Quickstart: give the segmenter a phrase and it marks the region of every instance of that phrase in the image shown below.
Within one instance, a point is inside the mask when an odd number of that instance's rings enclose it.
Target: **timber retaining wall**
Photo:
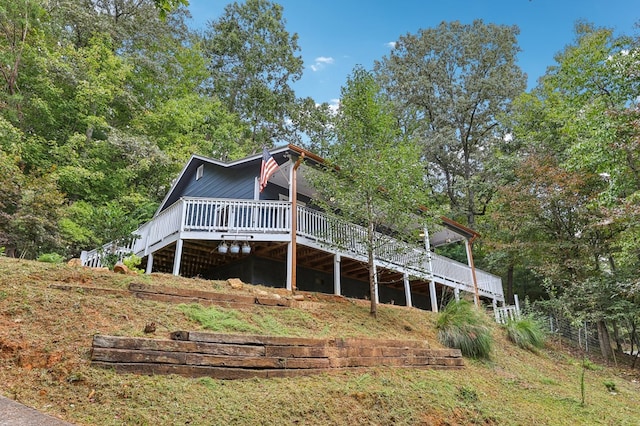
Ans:
[[[94,366],[114,369],[121,373],[156,374],[175,374],[190,377],[206,376],[219,379],[229,379],[285,377],[381,366],[396,367],[454,369],[464,367],[464,362],[459,349],[431,349],[422,341],[412,341],[346,338],[318,339],[270,336],[240,335],[187,331],[177,331],[171,334],[171,339],[158,339],[96,335],[93,339],[91,361]]]

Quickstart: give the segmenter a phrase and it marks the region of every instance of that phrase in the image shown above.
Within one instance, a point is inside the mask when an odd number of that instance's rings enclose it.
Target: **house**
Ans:
[[[263,158],[262,153],[228,163],[195,155],[188,161],[151,220],[134,233],[141,236],[121,251],[134,253],[144,259],[147,273],[163,272],[190,277],[196,276],[213,279],[239,278],[245,282],[297,290],[327,293],[356,298],[368,298],[369,290],[366,252],[352,236],[363,231],[360,226],[326,214],[310,206],[314,191],[304,178],[306,168],[322,162],[321,158],[299,147],[290,145],[271,150],[270,154],[280,167],[271,177],[261,192],[258,178]],[[479,235],[474,231],[447,218],[443,218],[437,229],[423,230],[424,241],[413,245],[390,238],[385,253],[376,253],[377,298],[379,302],[411,306],[437,311],[441,305],[461,292],[467,292],[496,306],[505,302],[500,277],[474,268],[471,243]],[[435,247],[456,242],[463,242],[467,250],[467,264],[434,253]],[[82,263],[89,266],[100,266],[101,250],[82,253]]]

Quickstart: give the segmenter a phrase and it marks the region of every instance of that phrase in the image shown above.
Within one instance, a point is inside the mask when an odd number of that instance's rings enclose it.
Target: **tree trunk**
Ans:
[[[370,195],[367,200],[367,213],[368,217],[367,232],[367,247],[369,276],[370,292],[370,300],[371,304],[370,313],[374,318],[377,318],[376,284],[375,258],[374,254],[375,240],[375,224],[373,220],[373,203],[372,198]]]
[[[375,266],[373,252],[372,250],[369,250],[368,258],[369,268],[370,297],[371,304],[370,307],[370,313],[375,319],[377,316],[376,290],[375,269],[374,271]]]
[[[622,353],[623,351],[622,345],[620,337],[619,327],[617,323],[617,321],[612,321],[612,323],[614,334],[614,338],[616,346],[616,350],[618,353]]]
[[[510,305],[515,303],[514,298],[513,282],[514,272],[514,268],[513,264],[509,264],[507,272],[507,292],[506,299]]]
[[[611,344],[607,327],[605,322],[603,320],[596,322],[598,334],[598,338],[601,351],[603,357],[608,361],[612,358],[612,351]]]

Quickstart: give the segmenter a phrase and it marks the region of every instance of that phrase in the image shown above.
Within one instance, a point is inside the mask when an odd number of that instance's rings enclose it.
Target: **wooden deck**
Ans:
[[[179,241],[181,257],[179,268],[181,276],[195,276],[205,270],[228,263],[233,256],[217,254],[217,248],[220,242],[250,244],[252,253],[263,258],[286,262],[291,226],[291,203],[284,201],[261,201],[193,198],[182,198],[134,232],[141,237],[136,239],[129,246],[118,249],[123,254],[132,252],[144,259],[153,254],[154,268],[167,272],[175,271],[175,254]],[[335,268],[335,258],[339,255],[341,276],[366,281],[366,248],[360,243],[365,228],[306,207],[297,207],[297,265],[328,272]],[[400,288],[410,279],[411,291],[427,293],[430,281],[455,291],[474,293],[472,270],[469,266],[432,252],[425,246],[411,245],[387,236],[379,235],[385,242],[384,248],[375,254],[381,281]],[[496,302],[504,302],[501,278],[476,268],[476,277],[479,296]],[[89,266],[100,266],[102,253],[109,250],[110,244],[103,249],[83,253],[82,263]]]

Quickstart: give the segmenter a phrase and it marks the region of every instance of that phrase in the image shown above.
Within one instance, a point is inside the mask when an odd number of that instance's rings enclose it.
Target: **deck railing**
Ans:
[[[236,200],[226,199],[182,198],[134,232],[139,236],[127,250],[140,255],[145,254],[148,249],[168,238],[182,232],[196,232],[219,233],[227,232],[252,234],[261,233],[269,234],[288,233],[291,229],[291,203],[283,201]],[[411,275],[426,279],[434,278],[438,282],[469,292],[474,292],[470,266],[427,251],[424,247],[408,243],[377,233],[375,255],[382,264],[400,267]],[[309,208],[300,206],[297,210],[297,234],[329,248],[338,248],[342,251],[361,257],[366,256],[366,228]],[[501,278],[476,268],[478,288],[481,295],[503,300]],[[100,254],[95,250],[82,255],[89,260],[92,267],[100,264]]]
[[[474,289],[471,268],[467,265],[437,254],[429,252],[424,248],[395,239],[380,233],[376,233],[374,251],[376,258],[388,264],[396,265],[421,278],[436,277],[439,282],[473,293]],[[312,239],[328,246],[338,247],[342,250],[360,256],[366,256],[366,228],[309,208],[298,207],[298,235]],[[476,277],[479,292],[482,296],[503,298],[501,278],[476,268]]]

